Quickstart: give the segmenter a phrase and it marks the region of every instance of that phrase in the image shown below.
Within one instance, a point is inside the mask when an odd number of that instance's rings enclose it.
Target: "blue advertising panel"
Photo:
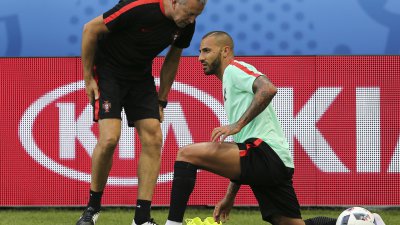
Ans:
[[[196,32],[191,46],[184,51],[184,55],[197,55],[200,41],[202,36],[210,30],[224,30],[232,35],[236,43],[236,55],[347,55],[392,54],[396,55],[400,53],[400,0],[209,0],[202,15],[198,16]],[[85,23],[104,12],[116,4],[119,0],[71,0],[65,1],[43,0],[34,1],[24,0],[0,0],[0,56],[80,56],[80,45],[82,28]]]

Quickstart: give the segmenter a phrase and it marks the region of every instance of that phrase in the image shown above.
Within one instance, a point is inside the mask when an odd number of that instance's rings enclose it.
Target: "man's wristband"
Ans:
[[[159,105],[163,108],[167,108],[166,107],[168,103],[168,101],[166,101],[158,100]]]

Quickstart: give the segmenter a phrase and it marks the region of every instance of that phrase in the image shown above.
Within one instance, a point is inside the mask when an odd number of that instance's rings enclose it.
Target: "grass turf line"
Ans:
[[[0,210],[0,225],[68,225],[75,224],[82,212],[82,209],[64,208],[42,208],[14,209],[4,208]],[[134,213],[133,208],[104,208],[96,225],[130,225],[132,221]],[[256,208],[234,208],[231,213],[229,221],[223,224],[232,225],[238,225],[249,224],[247,225],[270,224],[262,221],[260,213]],[[379,213],[382,217],[387,225],[396,225],[400,224],[400,208],[395,209],[374,209],[370,211]],[[304,219],[319,216],[337,217],[343,209],[311,209],[307,208],[302,210],[302,215]],[[192,218],[197,216],[203,219],[209,216],[212,216],[213,208],[195,208],[189,207],[185,214],[185,218]],[[167,218],[168,209],[162,208],[154,208],[152,211],[152,216],[159,225],[164,225]]]

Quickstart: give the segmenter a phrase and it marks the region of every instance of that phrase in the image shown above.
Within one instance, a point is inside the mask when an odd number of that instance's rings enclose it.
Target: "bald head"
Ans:
[[[216,45],[220,47],[228,46],[232,51],[233,53],[234,45],[233,40],[231,36],[227,33],[223,31],[212,31],[203,36],[202,40],[204,40],[206,38],[213,37],[215,40]]]
[[[207,0],[198,0],[196,1],[204,5],[207,3]],[[186,0],[177,0],[179,3],[184,4],[188,1]]]

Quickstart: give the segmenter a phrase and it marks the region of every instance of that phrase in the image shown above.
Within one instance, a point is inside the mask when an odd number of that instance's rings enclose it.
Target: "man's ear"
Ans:
[[[228,55],[230,51],[230,47],[228,46],[224,46],[222,50],[223,51],[222,54],[223,52],[223,56],[225,59]]]

